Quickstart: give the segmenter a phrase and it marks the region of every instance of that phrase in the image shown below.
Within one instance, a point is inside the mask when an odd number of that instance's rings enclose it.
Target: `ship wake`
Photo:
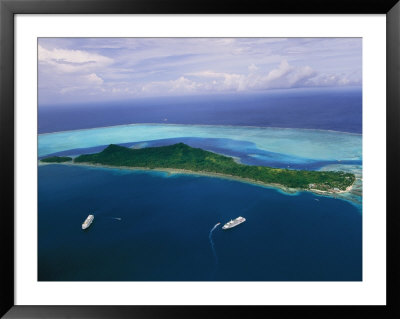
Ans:
[[[215,249],[214,244],[212,237],[212,234],[215,229],[221,224],[219,223],[217,223],[210,231],[209,235],[209,239],[211,247],[215,261],[216,266],[218,263],[218,257]]]

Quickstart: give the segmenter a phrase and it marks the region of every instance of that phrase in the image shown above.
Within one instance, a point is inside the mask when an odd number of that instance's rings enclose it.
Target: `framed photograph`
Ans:
[[[332,1],[316,5],[312,1],[292,2],[223,7],[206,3],[99,1],[1,1],[1,121],[3,201],[2,222],[1,314],[8,318],[76,317],[125,318],[232,316],[307,316],[393,318],[398,312],[396,245],[398,241],[395,192],[399,114],[399,25],[400,5],[395,1],[362,3],[354,0],[342,7]]]

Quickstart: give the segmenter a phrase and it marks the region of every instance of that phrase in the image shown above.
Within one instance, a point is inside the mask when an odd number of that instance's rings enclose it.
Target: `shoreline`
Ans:
[[[266,183],[240,177],[218,173],[214,173],[202,171],[193,171],[181,169],[165,168],[151,168],[141,167],[119,166],[104,165],[100,164],[82,163],[67,162],[57,163],[44,163],[39,161],[39,166],[44,165],[58,164],[72,166],[92,167],[97,168],[119,169],[122,170],[145,171],[165,172],[171,175],[175,174],[192,175],[221,178],[221,179],[232,180],[254,185],[270,188],[278,189],[288,194],[294,194],[298,192],[310,192],[315,194],[327,196],[336,198],[336,195],[344,194],[349,192],[352,190],[354,183],[346,188],[346,190],[342,190],[333,192],[324,191],[315,189],[303,189],[291,188],[284,186],[280,184],[270,183]]]

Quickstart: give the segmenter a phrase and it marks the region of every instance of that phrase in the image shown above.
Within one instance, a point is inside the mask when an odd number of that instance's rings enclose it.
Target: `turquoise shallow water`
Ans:
[[[85,148],[102,145],[136,142],[172,138],[186,138],[190,137],[203,138],[222,138],[253,143],[261,150],[309,159],[320,160],[362,160],[362,135],[356,134],[330,131],[299,129],[246,127],[191,125],[136,124],[135,124],[133,125],[126,125],[44,134],[38,136],[38,157],[57,152],[78,148]]]

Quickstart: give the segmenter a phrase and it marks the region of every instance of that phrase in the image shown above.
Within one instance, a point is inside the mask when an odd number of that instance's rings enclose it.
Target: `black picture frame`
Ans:
[[[397,259],[399,246],[399,209],[396,184],[399,177],[397,166],[399,162],[400,110],[399,52],[400,44],[400,3],[396,0],[307,0],[255,1],[249,0],[236,3],[232,2],[165,0],[46,0],[0,0],[0,26],[1,30],[0,71],[0,137],[1,145],[0,168],[0,178],[2,185],[0,219],[1,228],[0,235],[1,248],[0,269],[0,314],[6,318],[161,318],[250,317],[326,318],[354,318],[359,316],[366,318],[399,318],[399,264]],[[387,103],[386,108],[387,138],[387,173],[387,306],[219,306],[14,306],[14,159],[14,14],[45,14],[148,14],[282,14],[385,14],[387,22]]]

